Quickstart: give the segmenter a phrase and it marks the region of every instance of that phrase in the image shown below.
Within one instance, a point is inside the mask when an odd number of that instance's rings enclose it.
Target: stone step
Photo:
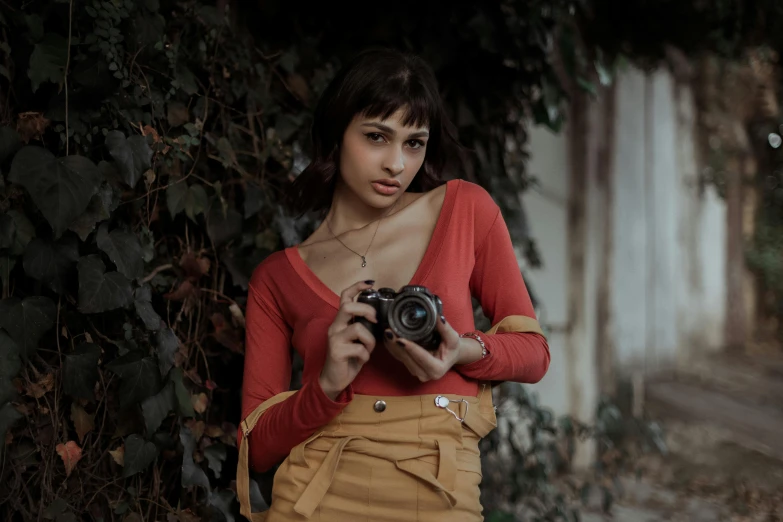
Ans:
[[[764,358],[716,354],[716,355],[691,361],[676,371],[673,376],[676,381],[688,384],[692,384],[730,396],[739,401],[764,406],[783,411],[783,359],[768,357]]]
[[[702,424],[718,427],[727,439],[746,448],[760,452],[770,457],[783,460],[783,408],[777,405],[760,402],[760,398],[765,397],[769,390],[753,391],[752,382],[731,381],[728,391],[717,389],[720,378],[712,378],[710,387],[698,382],[688,383],[677,380],[648,382],[645,388],[645,403],[650,415],[661,420],[665,423],[667,419],[676,419],[692,424]],[[778,395],[778,401],[783,403],[783,395]]]

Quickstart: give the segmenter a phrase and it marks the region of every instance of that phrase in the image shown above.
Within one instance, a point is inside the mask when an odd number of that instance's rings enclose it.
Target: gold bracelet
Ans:
[[[460,335],[461,338],[472,338],[476,340],[480,345],[482,350],[482,354],[481,359],[485,358],[488,354],[487,349],[483,340],[476,332],[468,332]]]

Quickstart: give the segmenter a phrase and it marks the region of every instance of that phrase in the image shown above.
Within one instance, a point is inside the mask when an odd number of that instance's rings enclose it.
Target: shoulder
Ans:
[[[278,285],[289,277],[290,265],[285,249],[274,252],[268,256],[260,263],[256,267],[253,271],[250,281],[249,286],[254,292],[264,295],[268,295],[274,292]]]
[[[483,210],[487,210],[494,216],[499,208],[490,193],[482,186],[466,180],[459,179],[449,182],[454,183],[460,203],[464,206],[473,207],[478,213]]]
[[[500,212],[500,208],[487,190],[482,186],[472,182],[460,179],[448,182],[453,184],[454,202],[453,217],[460,221],[465,225],[471,224],[477,235],[485,233],[490,229]]]

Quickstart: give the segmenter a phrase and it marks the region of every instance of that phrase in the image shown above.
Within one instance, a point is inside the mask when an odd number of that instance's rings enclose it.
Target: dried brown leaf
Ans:
[[[94,429],[94,421],[95,415],[87,413],[82,406],[81,406],[75,402],[71,404],[71,418],[74,424],[75,429],[78,435],[80,444],[83,444],[84,436]]]
[[[26,143],[33,139],[40,139],[45,130],[49,126],[50,122],[41,112],[26,112],[19,114],[19,119],[17,123],[17,131],[19,134],[21,139]]]
[[[194,410],[198,413],[202,413],[202,414],[206,411],[208,404],[208,398],[206,394],[202,392],[196,395],[191,395],[191,400]]]
[[[121,466],[124,466],[124,455],[125,449],[123,444],[114,450],[110,450],[109,453],[112,457],[115,462],[116,463]]]
[[[68,441],[64,444],[61,443],[56,446],[56,451],[61,458],[64,464],[67,476],[69,476],[82,456],[82,450],[75,441]]]

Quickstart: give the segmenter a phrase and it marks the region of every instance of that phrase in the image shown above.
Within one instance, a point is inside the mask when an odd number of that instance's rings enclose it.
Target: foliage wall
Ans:
[[[238,517],[233,484],[243,356],[243,312],[249,276],[256,265],[274,250],[300,242],[315,225],[308,217],[296,222],[279,204],[281,188],[307,163],[307,126],[315,101],[340,64],[359,48],[372,43],[419,51],[432,62],[463,140],[474,152],[462,175],[482,183],[497,195],[517,240],[527,240],[526,225],[515,195],[527,182],[522,165],[526,112],[556,129],[562,120],[563,92],[547,59],[557,18],[568,14],[568,2],[491,2],[464,8],[445,2],[403,5],[363,22],[324,5],[307,10],[286,2],[242,3],[154,0],[46,0],[0,5],[0,438],[0,518],[7,521],[234,520]],[[535,263],[535,249],[528,241],[528,254]],[[523,492],[534,495],[535,480]]]

